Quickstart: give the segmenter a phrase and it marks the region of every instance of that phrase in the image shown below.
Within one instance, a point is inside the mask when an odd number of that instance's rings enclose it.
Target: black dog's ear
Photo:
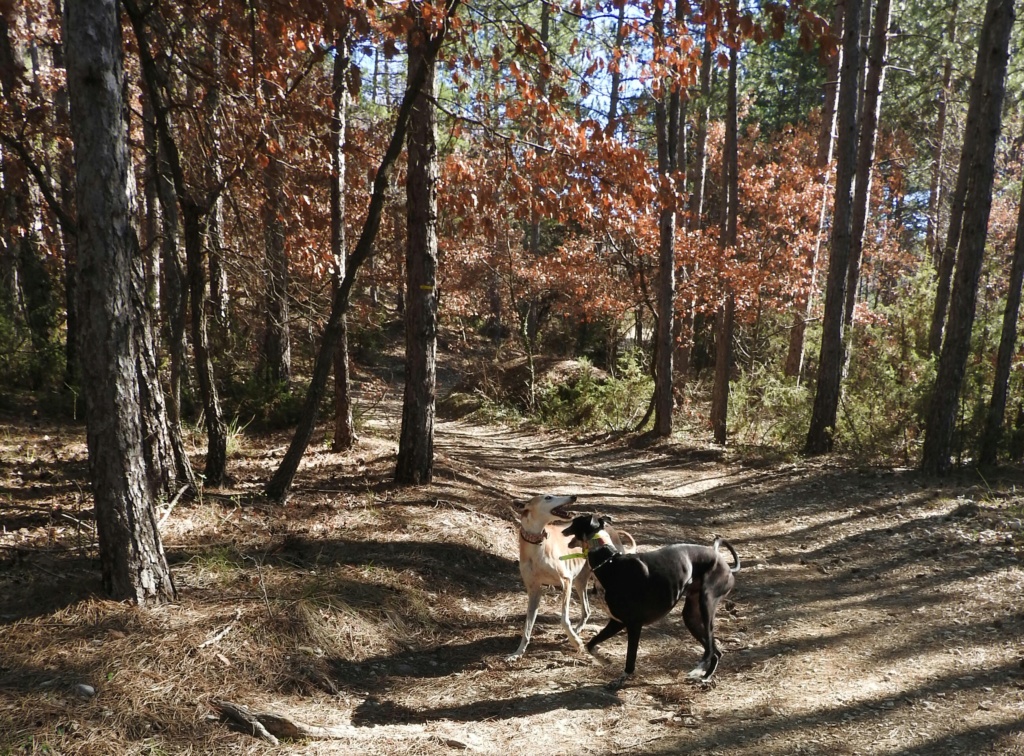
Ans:
[[[599,519],[602,529],[606,525],[611,523],[615,520],[610,516],[601,516]]]

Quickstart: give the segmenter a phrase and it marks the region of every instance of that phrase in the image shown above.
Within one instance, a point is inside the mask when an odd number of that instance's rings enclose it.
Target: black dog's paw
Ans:
[[[629,674],[624,674],[616,679],[606,684],[606,689],[613,692],[621,690],[630,676]]]

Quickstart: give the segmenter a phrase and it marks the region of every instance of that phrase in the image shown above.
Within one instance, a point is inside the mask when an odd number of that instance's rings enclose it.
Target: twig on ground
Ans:
[[[231,622],[215,635],[202,643],[197,647],[200,649],[216,644],[226,636],[230,632],[234,625],[241,618],[241,609],[237,608],[235,612],[234,620]]]
[[[185,492],[189,489],[189,485],[184,485],[177,493],[169,503],[166,510],[162,516],[158,523],[158,529],[162,528],[173,510]]]

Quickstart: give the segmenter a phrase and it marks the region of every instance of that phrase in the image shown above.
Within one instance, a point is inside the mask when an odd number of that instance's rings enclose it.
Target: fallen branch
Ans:
[[[183,495],[191,487],[188,485],[184,485],[178,492],[169,503],[166,510],[162,516],[158,523],[158,529],[162,528],[173,510]]]
[[[310,725],[275,712],[255,711],[243,705],[214,698],[212,705],[222,716],[251,731],[253,735],[260,737],[276,745],[280,744],[278,739],[335,739],[358,737],[352,726],[326,726]]]

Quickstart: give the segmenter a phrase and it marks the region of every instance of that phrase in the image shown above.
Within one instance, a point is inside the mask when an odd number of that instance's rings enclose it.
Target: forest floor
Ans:
[[[180,600],[144,611],[101,599],[82,429],[6,420],[0,427],[0,753],[153,754],[169,753],[436,754],[455,752],[555,754],[688,753],[770,756],[785,754],[1024,754],[1024,477],[926,479],[909,470],[861,468],[835,460],[751,461],[717,447],[602,437],[583,439],[537,430],[439,420],[433,484],[401,489],[391,483],[399,421],[393,392],[363,423],[361,443],[353,453],[331,454],[321,436],[309,450],[287,506],[271,506],[257,495],[287,444],[287,435],[241,437],[229,460],[233,484],[158,513]],[[712,683],[699,685],[684,677],[701,654],[677,613],[644,630],[636,676],[618,693],[605,688],[623,670],[625,637],[606,642],[603,661],[572,651],[559,625],[556,593],[545,596],[532,643],[521,661],[504,660],[519,643],[526,599],[517,567],[517,521],[510,506],[536,492],[579,494],[578,510],[609,514],[646,549],[677,541],[708,543],[719,533],[736,545],[744,564],[734,591],[719,613],[718,633],[726,654]],[[213,712],[216,698],[333,729],[334,740],[298,739],[276,747],[231,727]],[[584,639],[602,626],[606,615],[598,599]]]

